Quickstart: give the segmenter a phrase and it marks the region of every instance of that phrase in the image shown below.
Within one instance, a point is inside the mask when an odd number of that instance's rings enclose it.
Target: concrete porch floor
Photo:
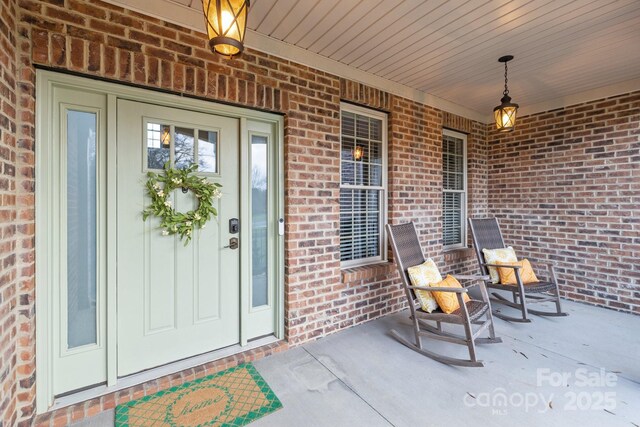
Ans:
[[[394,314],[258,361],[254,364],[283,403],[282,409],[252,424],[256,427],[321,426],[515,426],[559,425],[570,426],[615,426],[640,427],[640,317],[564,300],[564,308],[571,316],[557,319],[534,316],[531,324],[509,323],[496,318],[496,331],[504,343],[478,346],[478,355],[485,363],[485,368],[457,368],[440,364],[405,347],[387,334],[392,327],[409,336],[410,330],[406,312]],[[425,340],[430,349],[458,357],[466,357],[466,349],[456,345]],[[113,426],[113,410],[74,425],[79,426]]]

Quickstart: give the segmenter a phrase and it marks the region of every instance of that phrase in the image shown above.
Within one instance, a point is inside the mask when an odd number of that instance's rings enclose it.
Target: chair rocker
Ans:
[[[483,249],[492,249],[505,248],[503,237],[496,218],[473,219],[469,218],[468,222],[472,234],[475,250],[481,273],[485,276],[489,274],[488,267],[505,267],[514,269],[517,285],[493,284],[490,279],[485,281],[487,288],[495,289],[512,293],[512,302],[497,292],[492,292],[492,301],[517,309],[521,311],[521,317],[509,316],[499,312],[493,312],[494,316],[507,321],[518,322],[530,322],[529,313],[541,316],[551,316],[556,317],[569,315],[565,312],[562,312],[558,286],[554,266],[549,263],[535,262],[547,266],[549,274],[548,280],[531,283],[524,285],[520,276],[520,266],[511,266],[487,264],[484,258]],[[528,308],[529,304],[539,303],[550,302],[555,303],[556,311],[544,311]]]
[[[457,279],[470,282],[462,288],[440,287],[416,287],[411,284],[407,270],[411,267],[424,263],[425,261],[414,224],[410,223],[398,225],[386,225],[387,230],[393,252],[395,263],[402,280],[402,284],[410,310],[415,342],[408,340],[392,329],[390,333],[393,337],[406,346],[419,353],[445,364],[469,367],[483,367],[484,363],[476,358],[476,343],[497,343],[502,342],[501,338],[495,336],[492,314],[488,294],[484,284],[485,277],[456,275]],[[439,309],[431,313],[423,312],[415,294],[415,290],[455,292],[459,303],[461,307],[449,315]],[[467,346],[469,353],[469,359],[463,359],[448,357],[425,349],[422,344],[422,337],[425,337]],[[479,286],[482,294],[482,301],[472,299],[464,304],[463,296],[472,286]],[[464,336],[444,331],[442,327],[443,323],[461,325],[464,329]],[[478,336],[488,329],[489,337],[482,338]],[[435,322],[435,326],[429,322]]]

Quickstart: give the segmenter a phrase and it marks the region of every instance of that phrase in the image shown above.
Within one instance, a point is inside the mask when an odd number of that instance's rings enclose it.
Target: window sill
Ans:
[[[461,248],[449,249],[443,251],[445,261],[450,262],[469,258],[475,255],[474,249],[470,247],[465,248]]]
[[[395,264],[390,262],[379,262],[374,264],[345,268],[341,269],[342,283],[346,283],[364,280],[386,275],[387,275],[395,271]]]

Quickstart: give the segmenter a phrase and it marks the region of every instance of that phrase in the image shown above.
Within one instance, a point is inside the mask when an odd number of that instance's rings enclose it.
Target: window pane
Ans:
[[[174,144],[175,150],[174,161],[176,169],[184,169],[194,164],[194,129],[175,127],[175,139]]]
[[[443,246],[454,245],[463,243],[462,240],[462,201],[463,193],[457,193],[443,192]]]
[[[97,260],[96,245],[96,114],[78,111],[69,111],[67,115],[67,327],[67,344],[69,348],[95,343],[97,339],[97,314],[96,305],[97,289],[96,264]]]
[[[201,130],[197,132],[199,137],[198,142],[198,157],[199,171],[204,172],[217,173],[218,170],[217,165],[218,137],[218,133],[213,131],[203,131]]]
[[[380,256],[380,208],[381,190],[368,190],[340,189],[340,239],[341,261],[348,261],[362,258]]]
[[[353,138],[347,137],[343,137],[341,147],[341,159],[344,161],[354,161],[354,154],[355,142]]]
[[[350,137],[353,139],[355,136],[355,114],[348,112],[342,112],[341,130],[341,134],[346,137]]]
[[[375,186],[382,186],[383,183],[382,178],[383,171],[382,166],[376,165],[371,165],[370,168],[370,176],[369,174],[370,182],[369,180],[370,185]]]
[[[355,182],[356,185],[366,185],[366,186],[370,185],[369,178],[369,164],[362,162],[356,162],[355,165],[356,169]]]
[[[253,135],[251,143],[252,181],[251,205],[252,215],[251,224],[252,230],[252,306],[256,307],[268,304],[268,238],[267,221],[268,207],[267,166],[268,162],[267,155],[267,137]]]
[[[353,162],[343,161],[341,167],[342,165],[342,182],[340,183],[347,185],[351,185],[355,183],[355,163]]]
[[[156,123],[147,123],[147,167],[150,169],[162,169],[165,163],[170,160],[170,138],[171,140],[170,126]]]
[[[443,136],[443,188],[447,190],[464,190],[464,140],[447,135]]]

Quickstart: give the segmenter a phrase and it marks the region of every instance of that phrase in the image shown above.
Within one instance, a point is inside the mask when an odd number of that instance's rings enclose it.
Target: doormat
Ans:
[[[269,386],[251,364],[241,364],[233,368],[170,388],[118,406],[115,415],[115,427],[162,426],[224,426],[235,427],[244,426],[282,407],[281,403]]]

